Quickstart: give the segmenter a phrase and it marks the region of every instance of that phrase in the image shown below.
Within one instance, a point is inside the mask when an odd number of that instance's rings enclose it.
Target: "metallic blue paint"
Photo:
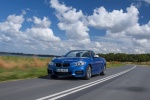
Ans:
[[[48,74],[51,76],[66,76],[81,77],[85,77],[86,73],[86,68],[89,66],[91,66],[92,70],[92,72],[91,70],[92,75],[99,74],[103,71],[104,67],[105,65],[106,67],[106,60],[104,58],[98,57],[94,57],[94,52],[90,50],[74,50],[69,52],[69,53],[72,52],[76,51],[76,52],[80,51],[81,52],[83,51],[90,52],[91,55],[87,57],[67,57],[68,52],[64,57],[62,57],[56,58],[52,60],[50,64],[48,66]],[[64,69],[62,70],[66,69],[69,71],[67,72],[57,72],[57,69]],[[79,61],[79,66],[78,64]]]

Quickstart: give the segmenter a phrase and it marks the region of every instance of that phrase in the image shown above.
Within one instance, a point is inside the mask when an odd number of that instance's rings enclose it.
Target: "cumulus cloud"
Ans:
[[[93,14],[91,15],[84,15],[81,10],[77,11],[75,8],[71,7],[67,7],[64,3],[60,4],[57,0],[51,0],[50,3],[52,8],[54,8],[56,12],[55,13],[56,16],[60,22],[58,24],[59,29],[65,31],[68,38],[69,48],[67,49],[90,49],[101,52],[106,53],[113,52],[118,53],[116,52],[137,53],[144,53],[149,52],[148,45],[149,47],[149,43],[150,42],[142,40],[144,39],[148,40],[150,35],[149,36],[150,31],[149,28],[150,24],[140,25],[138,21],[139,19],[139,13],[138,8],[135,7],[137,6],[131,5],[132,6],[126,8],[126,12],[122,9],[118,10],[109,11],[103,7],[100,7],[93,10]],[[88,27],[92,27],[96,29],[102,30],[106,30],[106,34],[105,36],[101,36],[96,39],[92,41],[90,39],[89,32],[90,28]],[[141,46],[141,44],[145,44],[147,46]]]
[[[57,1],[59,0],[52,0],[50,1],[51,7],[52,7],[56,9],[56,10],[62,14],[71,9],[71,7],[67,7],[63,4],[61,4]]]
[[[47,28],[49,28],[51,23],[51,21],[46,17],[42,18],[44,19],[42,21],[41,19],[34,16],[33,19],[34,19],[34,23],[36,27]]]
[[[0,47],[2,50],[3,48],[3,47],[6,43],[9,48],[8,44],[15,45],[16,43],[17,42],[22,39],[26,37],[26,35],[22,34],[22,32],[20,30],[24,21],[24,19],[23,14],[19,15],[18,15],[12,14],[14,15],[9,15],[6,20],[7,21],[1,22],[0,23],[0,35],[1,33],[0,38],[0,42],[2,47]],[[11,46],[10,47],[11,49]]]
[[[141,45],[143,47],[150,47],[150,40],[144,39],[134,39],[134,41],[137,45]]]
[[[36,41],[40,40],[38,41],[54,42],[59,42],[60,40],[60,38],[55,36],[54,37],[53,31],[49,28],[51,23],[51,21],[46,17],[45,17],[42,19],[39,18],[34,16],[33,19],[34,19],[33,22],[34,24],[32,28],[30,28],[26,29],[25,33],[29,36],[31,36],[29,37],[36,40]]]
[[[110,30],[112,32],[119,32],[123,30],[128,28],[129,27],[133,26],[137,23],[138,19],[138,13],[139,15],[138,9],[134,6],[131,5],[131,7],[129,7],[125,10],[127,10],[127,12],[123,12],[122,8],[121,10],[113,10],[112,12],[108,12],[104,7],[101,7],[97,9],[94,9],[94,11],[93,15],[89,16],[88,17],[88,24],[91,26],[96,27],[94,28],[105,29]]]
[[[85,24],[84,21],[83,23],[84,15],[81,10],[77,11],[76,9],[71,7],[67,7],[65,4],[61,4],[56,0],[51,0],[50,2],[52,9],[53,7],[56,11],[56,15],[60,22],[58,24],[59,29],[62,30],[66,31],[66,35],[69,39],[73,39],[73,40],[89,42],[90,41],[89,36],[89,32],[88,34],[89,28]]]
[[[51,20],[50,22],[49,18],[45,17],[42,19],[39,18],[35,16],[32,18],[34,19],[29,21],[32,22],[33,20],[33,26],[30,28],[25,29],[25,31],[22,31],[21,29],[24,22],[25,21],[24,14],[18,15],[12,14],[14,15],[9,15],[6,20],[7,21],[1,22],[0,23],[0,45],[1,43],[0,48],[7,51],[12,50],[16,51],[17,52],[28,51],[29,49],[29,52],[38,50],[37,51],[37,52],[41,50],[41,51],[47,49],[51,47],[48,47],[54,44],[60,44],[57,42],[60,42],[60,38],[55,36],[52,30],[51,28],[50,30]],[[28,48],[28,50],[25,49]],[[4,46],[5,45],[7,46]]]
[[[100,7],[93,10],[93,15],[85,15],[82,11],[72,7],[67,6],[63,3],[59,3],[58,0],[50,0],[50,8],[54,8],[56,16],[59,22],[57,23],[59,29],[65,32],[67,39],[63,40],[59,37],[55,36],[52,29],[50,28],[52,23],[48,17],[43,16],[43,18],[39,18],[35,16],[29,18],[25,18],[26,12],[22,12],[21,16],[13,14],[8,16],[4,22],[0,22],[0,51],[3,47],[3,50],[13,50],[19,52],[25,51],[29,53],[58,54],[64,54],[70,50],[79,49],[83,49],[92,50],[98,53],[108,53],[112,52],[117,53],[149,53],[150,49],[150,21],[146,24],[140,25],[139,21],[139,13],[138,8],[132,5],[126,8],[126,10],[121,9],[117,10],[108,11],[105,7]],[[97,36],[92,36],[93,32],[89,34],[91,27],[97,30],[105,30],[106,34],[100,37],[98,33]],[[25,21],[29,22],[32,26],[27,28],[22,31],[21,29]]]
[[[27,29],[26,32],[28,35],[29,36],[31,37],[29,38],[35,39],[36,41],[40,41],[43,42],[41,41],[52,42],[59,42],[60,40],[60,38],[54,36],[53,31],[51,29],[47,28],[43,29],[44,28],[30,28],[32,29]]]
[[[88,20],[87,21],[89,25],[90,26],[91,26],[98,29],[105,29],[106,31],[106,35],[102,37],[104,41],[109,41],[110,43],[106,45],[110,45],[111,48],[107,47],[104,47],[110,52],[119,52],[138,53],[148,53],[150,49],[149,41],[148,41],[150,38],[150,22],[146,23],[148,24],[140,25],[138,21],[139,17],[138,15],[139,13],[138,9],[134,6],[132,5],[126,9],[127,12],[122,11],[124,10],[113,10],[112,12],[108,12],[104,7],[101,7],[97,9],[95,9],[93,15],[88,16]],[[103,43],[104,44],[107,42]],[[115,49],[117,48],[118,50]]]
[[[5,32],[12,32],[13,31],[18,32],[22,26],[22,24],[24,21],[23,15],[18,15],[17,17],[14,13],[13,15],[10,15],[8,16],[6,21],[1,23],[0,24],[0,31]]]
[[[138,22],[135,26],[129,28],[126,30],[126,34],[134,37],[138,39],[150,39],[150,20],[149,23],[145,24],[140,26]]]

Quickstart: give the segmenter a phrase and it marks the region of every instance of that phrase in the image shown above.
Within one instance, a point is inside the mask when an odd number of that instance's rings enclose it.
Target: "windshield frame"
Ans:
[[[63,57],[77,58],[76,57],[78,58],[79,57],[93,57],[94,53],[93,51],[89,50],[73,50],[69,52]],[[80,56],[74,56],[76,55],[72,56],[69,56],[70,53],[74,53],[73,52],[77,55],[77,53],[80,53]],[[88,56],[83,56],[82,52],[83,53],[88,53],[89,51],[90,55]],[[82,54],[82,55],[81,56],[81,54]]]

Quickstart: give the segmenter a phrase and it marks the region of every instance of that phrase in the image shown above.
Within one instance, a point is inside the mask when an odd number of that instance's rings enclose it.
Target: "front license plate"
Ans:
[[[68,69],[57,69],[57,72],[68,72]]]

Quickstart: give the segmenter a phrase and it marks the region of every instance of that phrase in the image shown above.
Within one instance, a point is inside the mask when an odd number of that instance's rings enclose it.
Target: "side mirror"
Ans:
[[[64,57],[64,55],[60,56],[63,57]]]
[[[100,56],[98,55],[94,55],[94,58],[98,58]]]

